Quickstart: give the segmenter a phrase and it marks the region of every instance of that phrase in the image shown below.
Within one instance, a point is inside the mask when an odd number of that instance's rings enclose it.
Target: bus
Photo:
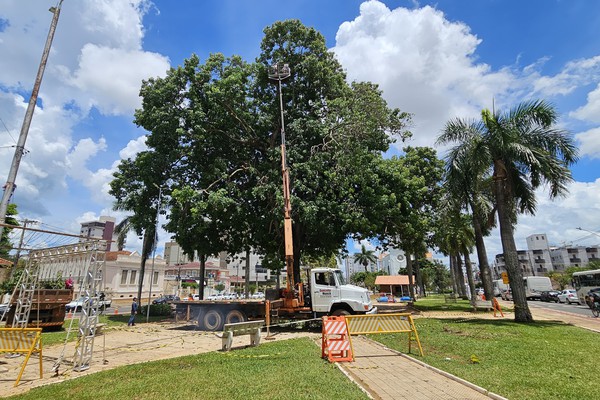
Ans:
[[[600,288],[600,269],[590,270],[576,272],[572,274],[573,286],[577,290],[577,294],[581,304],[587,303],[586,304],[591,307],[591,303],[587,301],[587,293],[593,289]]]

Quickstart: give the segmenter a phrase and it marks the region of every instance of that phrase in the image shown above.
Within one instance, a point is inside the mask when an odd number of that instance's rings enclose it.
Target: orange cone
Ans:
[[[118,308],[115,307],[114,311],[114,315],[118,315]]]

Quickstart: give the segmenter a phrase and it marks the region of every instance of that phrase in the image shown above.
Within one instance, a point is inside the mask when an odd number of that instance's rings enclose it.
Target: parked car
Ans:
[[[571,289],[565,289],[557,296],[560,303],[566,303],[570,304],[575,303],[580,304],[580,301],[575,290]]]
[[[163,304],[167,303],[171,301],[178,301],[181,299],[177,296],[173,295],[164,295],[157,298],[152,301],[152,304]]]
[[[65,305],[65,308],[67,312],[72,312],[70,311],[76,312],[82,309],[85,304],[89,301],[89,297],[81,297],[77,299],[76,299]]]
[[[0,304],[0,321],[2,321],[4,316],[5,316],[5,313],[8,313],[9,305],[8,303],[3,303],[5,304]]]
[[[552,290],[550,291],[542,291],[540,294],[540,300],[544,302],[553,302],[557,303],[559,301],[558,296],[561,292],[559,291]]]
[[[255,292],[251,297],[251,298],[256,299],[263,299],[265,296],[266,295],[262,292]]]

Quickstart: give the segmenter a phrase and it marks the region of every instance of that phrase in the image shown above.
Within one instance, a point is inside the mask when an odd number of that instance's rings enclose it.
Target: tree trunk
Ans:
[[[138,284],[138,294],[137,292],[138,305],[141,306],[142,295],[144,278],[145,274],[145,268],[148,257],[152,250],[153,240],[154,236],[154,232],[149,232],[153,234],[151,236],[147,230],[144,231],[142,251],[141,257],[140,270],[140,274]]]
[[[250,281],[250,248],[246,248],[246,255],[245,276],[244,274],[245,279],[244,292],[244,296],[247,300],[249,298],[250,290],[249,291]]]
[[[410,297],[414,302],[415,298],[414,284],[413,271],[413,266],[412,261],[411,254],[407,253],[406,255],[407,259],[407,272],[409,280],[409,295]]]
[[[516,322],[532,322],[533,318],[527,303],[522,271],[519,266],[517,250],[515,245],[513,227],[511,217],[512,198],[507,194],[505,169],[501,161],[496,160],[494,170],[494,185],[500,230],[501,240],[506,269],[510,283],[514,305],[515,319]]]
[[[489,266],[485,244],[480,221],[476,216],[476,212],[473,210],[473,224],[475,236],[475,244],[477,251],[480,273],[486,299],[490,300],[494,297],[491,270]]]
[[[414,264],[415,270],[417,287],[419,288],[419,295],[422,297],[426,297],[425,292],[420,265],[417,259]]]
[[[460,254],[460,252],[455,253],[456,261],[457,284],[459,289],[460,295],[462,299],[466,300],[468,299],[463,270],[462,269],[462,262]]]
[[[458,296],[458,288],[456,283],[457,279],[456,280],[455,265],[455,258],[453,254],[449,254],[450,270],[450,274],[452,286],[453,288],[453,292],[455,296]]]
[[[204,299],[205,276],[205,272],[206,262],[207,256],[203,254],[199,256],[200,262],[199,281],[200,279],[199,286],[199,299],[202,300]]]
[[[476,298],[476,294],[475,283],[473,277],[472,267],[468,251],[464,251],[463,254],[464,254],[464,258],[465,266],[469,288],[471,300],[471,304],[475,304]]]

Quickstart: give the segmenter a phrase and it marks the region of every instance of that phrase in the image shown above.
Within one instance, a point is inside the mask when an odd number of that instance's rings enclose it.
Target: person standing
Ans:
[[[138,311],[138,307],[137,298],[134,297],[133,300],[131,307],[131,314],[130,318],[128,322],[128,326],[134,326],[135,324],[135,315],[136,315]]]

